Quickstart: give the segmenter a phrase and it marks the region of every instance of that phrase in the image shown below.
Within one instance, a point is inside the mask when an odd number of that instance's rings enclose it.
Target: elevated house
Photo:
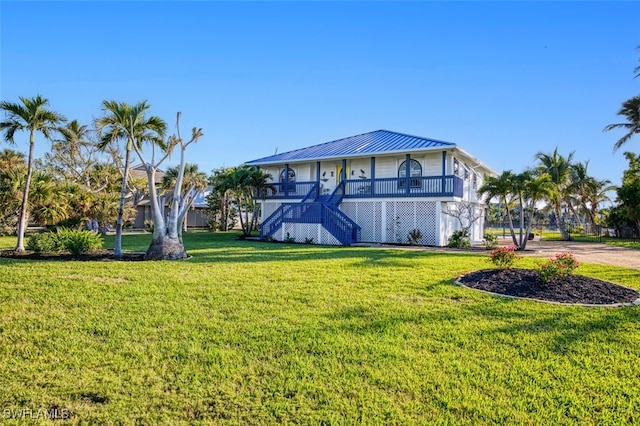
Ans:
[[[413,230],[420,230],[420,245],[445,246],[453,231],[461,228],[459,219],[443,212],[456,210],[464,203],[471,206],[473,214],[483,214],[485,207],[484,200],[477,196],[476,190],[483,182],[484,176],[496,174],[492,169],[453,143],[383,130],[366,133],[254,160],[246,163],[260,168],[273,176],[273,190],[267,190],[256,200],[262,204],[260,237],[321,244],[348,245],[360,242],[387,243],[407,243],[409,235]],[[477,220],[471,225],[470,236],[472,243],[482,242],[484,220]]]

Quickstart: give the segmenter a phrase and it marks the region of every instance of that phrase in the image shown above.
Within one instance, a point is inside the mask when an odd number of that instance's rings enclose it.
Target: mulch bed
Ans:
[[[491,269],[475,271],[459,278],[458,282],[468,287],[504,295],[542,300],[560,303],[573,303],[602,305],[628,303],[632,303],[640,298],[640,292],[623,286],[593,278],[574,274],[559,278],[552,283],[542,283],[536,270],[511,268],[513,269]]]
[[[113,250],[99,250],[80,255],[75,255],[68,253],[35,253],[31,252],[17,253],[13,250],[0,250],[0,257],[5,258],[31,260],[44,260],[67,261],[143,261],[144,259],[145,253],[136,253],[124,252],[121,258],[114,257]]]

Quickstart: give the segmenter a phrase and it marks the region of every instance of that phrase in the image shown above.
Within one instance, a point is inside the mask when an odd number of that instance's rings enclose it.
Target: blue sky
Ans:
[[[177,110],[182,112],[182,133],[194,126],[202,127],[205,135],[188,153],[188,161],[195,162],[206,172],[273,154],[374,130],[384,129],[455,142],[496,170],[520,171],[533,165],[536,151],[551,152],[556,146],[563,155],[575,150],[575,160],[590,161],[589,170],[596,177],[618,183],[626,166],[623,151],[640,152],[640,138],[634,138],[615,154],[611,148],[622,132],[602,133],[603,126],[622,120],[615,115],[623,101],[640,92],[640,77],[634,80],[632,71],[640,58],[640,2],[179,2],[161,1],[59,2],[5,1],[0,2],[1,26],[0,99],[12,101],[41,94],[49,99],[51,108],[87,124],[101,113],[101,100],[110,99],[133,103],[146,99],[152,106],[151,112],[173,124]],[[44,154],[48,142],[38,140],[38,154]],[[26,150],[26,135],[22,135],[19,148]]]

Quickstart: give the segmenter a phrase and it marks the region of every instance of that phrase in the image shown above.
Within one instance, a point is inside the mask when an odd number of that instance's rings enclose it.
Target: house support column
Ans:
[[[346,159],[343,159],[341,165],[342,163],[342,166],[340,180],[342,182],[346,180]]]
[[[441,193],[444,194],[446,189],[446,162],[447,152],[443,150],[442,155],[442,184]]]
[[[410,154],[406,154],[405,165],[405,175],[406,173],[405,180],[405,190],[407,195],[410,194],[410,184],[411,180],[410,171],[410,163],[411,157],[410,159]]]
[[[376,194],[375,193],[375,157],[371,157],[370,173],[371,177],[371,186],[370,190],[372,195]]]

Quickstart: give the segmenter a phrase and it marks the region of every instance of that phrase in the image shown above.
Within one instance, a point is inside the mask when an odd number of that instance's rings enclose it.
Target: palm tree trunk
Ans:
[[[127,189],[127,177],[129,172],[130,154],[131,152],[128,148],[126,151],[125,158],[123,178],[119,203],[117,220],[116,227],[116,231],[114,249],[114,257],[122,257],[122,242],[123,224],[124,208],[126,199]]]
[[[568,241],[572,240],[572,239],[566,230],[564,218],[561,214],[561,209],[559,204],[554,204],[554,211],[556,215],[556,221],[558,225],[559,230],[561,234],[561,239],[564,241]]]
[[[246,235],[246,231],[243,217],[242,206],[242,199],[240,195],[239,197],[239,214],[238,214],[242,231],[243,231],[243,235]]]
[[[261,203],[255,202],[254,205],[252,220],[252,224],[251,229],[254,230],[259,231],[258,222],[259,216],[260,218],[261,207]]]
[[[27,173],[25,179],[25,185],[23,191],[23,196],[20,215],[18,223],[16,252],[25,252],[24,243],[24,235],[27,225],[28,215],[27,217],[28,209],[28,200],[33,167],[33,158],[35,142],[35,131],[31,129],[30,136],[30,143],[28,160]]]
[[[519,222],[520,220],[519,229],[519,242],[518,246],[520,250],[523,250],[527,243],[523,244],[523,237],[524,215],[524,204],[521,195],[520,200],[520,207]]]
[[[518,247],[518,243],[516,237],[512,218],[510,209],[507,206],[506,211],[506,216],[507,214],[510,230],[510,232],[514,245]]]

